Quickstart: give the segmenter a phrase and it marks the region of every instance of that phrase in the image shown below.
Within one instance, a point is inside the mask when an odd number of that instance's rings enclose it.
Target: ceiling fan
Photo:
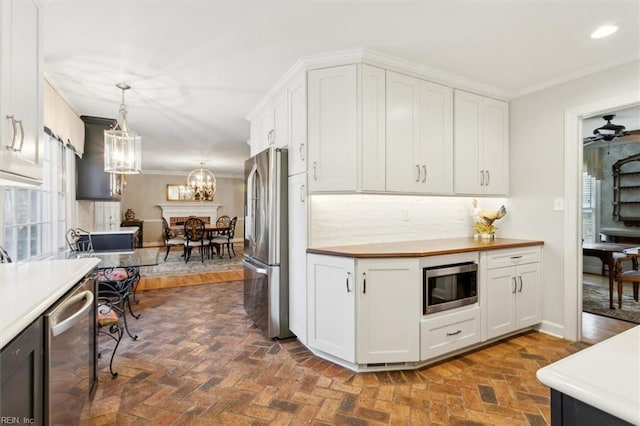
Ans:
[[[626,141],[632,141],[634,140],[626,140],[628,136],[640,136],[640,130],[628,131],[626,130],[625,126],[612,123],[612,121],[616,114],[610,114],[602,117],[607,123],[593,131],[594,136],[586,137],[583,140],[584,146],[591,145],[599,141],[610,142],[615,140]],[[640,141],[636,137],[635,141]]]

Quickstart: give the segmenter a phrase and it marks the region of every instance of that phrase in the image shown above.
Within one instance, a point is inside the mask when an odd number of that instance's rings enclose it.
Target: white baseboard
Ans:
[[[560,324],[544,320],[538,327],[538,331],[560,338],[565,339],[566,337],[564,336],[565,328],[562,324]]]

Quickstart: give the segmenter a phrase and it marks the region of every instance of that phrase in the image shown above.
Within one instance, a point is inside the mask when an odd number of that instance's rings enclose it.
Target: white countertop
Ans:
[[[89,232],[93,235],[106,234],[134,234],[138,232],[139,228],[135,226],[129,227],[121,227],[117,226],[112,228],[106,229],[101,229]]]
[[[640,325],[556,362],[537,371],[537,378],[546,385],[556,390],[619,418],[636,425],[640,425]]]
[[[41,315],[61,297],[77,283],[101,261],[97,258],[84,258],[80,259],[60,260],[48,260],[31,262],[0,264],[0,349],[8,343],[30,324]]]

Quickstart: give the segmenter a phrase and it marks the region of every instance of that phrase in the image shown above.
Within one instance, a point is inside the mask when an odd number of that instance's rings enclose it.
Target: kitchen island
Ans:
[[[102,230],[90,231],[91,241],[94,251],[131,251],[140,245],[139,238],[140,228],[136,226],[127,226],[123,227],[116,227]]]
[[[640,325],[538,370],[537,377],[540,381],[551,388],[551,412],[553,425],[573,424],[586,425],[620,425],[629,424],[640,425]]]
[[[316,355],[356,371],[374,371],[418,368],[536,326],[542,318],[542,241],[501,238],[488,240],[466,237],[458,238],[307,248],[307,277],[305,289],[291,281],[289,288],[289,310],[290,326],[300,341]],[[439,278],[429,279],[428,271],[437,271]]]

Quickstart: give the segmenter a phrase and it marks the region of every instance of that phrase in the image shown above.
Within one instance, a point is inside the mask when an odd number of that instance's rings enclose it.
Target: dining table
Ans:
[[[222,226],[214,224],[204,224],[204,231],[206,234],[208,239],[212,239],[216,236],[225,234],[230,230],[229,226]],[[184,225],[170,225],[169,229],[178,235],[184,234]],[[219,245],[217,244],[213,244],[219,257],[221,257]]]
[[[610,309],[615,309],[613,301],[613,294],[615,274],[615,266],[616,254],[619,256],[625,256],[625,250],[633,249],[638,247],[637,245],[612,243],[583,243],[582,246],[584,256],[589,256],[598,257],[608,268],[609,294]],[[635,258],[632,261],[637,262]],[[633,267],[637,267],[636,263]]]

